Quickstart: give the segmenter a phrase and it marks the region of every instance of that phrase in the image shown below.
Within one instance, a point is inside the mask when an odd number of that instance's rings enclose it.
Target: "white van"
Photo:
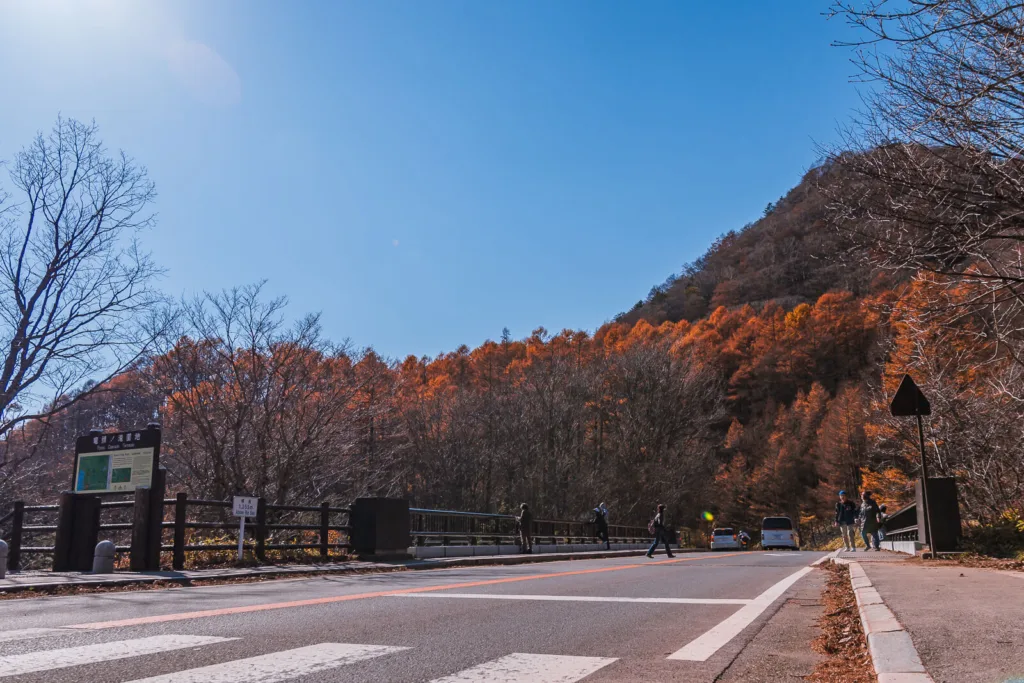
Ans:
[[[763,550],[781,548],[799,550],[799,540],[791,519],[785,516],[765,517],[762,522],[761,543]]]

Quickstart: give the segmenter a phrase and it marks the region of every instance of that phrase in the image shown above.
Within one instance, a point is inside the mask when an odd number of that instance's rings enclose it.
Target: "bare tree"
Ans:
[[[152,283],[158,270],[136,242],[138,232],[154,224],[149,205],[156,194],[145,170],[123,153],[109,155],[99,139],[96,126],[60,117],[49,134],[41,134],[14,158],[9,174],[11,190],[0,189],[0,440],[21,423],[52,416],[144,357],[153,347],[168,319]],[[0,479],[16,465],[8,448],[0,448]]]
[[[330,344],[321,337],[318,316],[306,316],[287,328],[281,317],[285,299],[264,300],[260,284],[202,296],[183,305],[181,339],[167,352],[147,366],[148,381],[167,397],[163,412],[168,448],[167,463],[172,474],[192,491],[221,498],[240,492],[251,492],[279,503],[339,494],[339,487],[349,482],[356,466],[342,458],[357,438],[348,409],[361,385],[345,348]]]
[[[1024,115],[1024,3],[1001,0],[915,0],[854,3],[841,0],[832,7],[834,15],[842,17],[858,31],[854,61],[867,88],[864,111],[832,154],[821,184],[832,201],[832,218],[844,232],[854,235],[882,267],[937,275],[953,286],[968,283],[974,295],[962,299],[965,308],[985,308],[994,332],[1006,338],[1022,337],[1024,304]]]

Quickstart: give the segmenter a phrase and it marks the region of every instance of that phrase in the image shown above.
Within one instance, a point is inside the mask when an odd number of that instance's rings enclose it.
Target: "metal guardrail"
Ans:
[[[519,539],[516,516],[509,514],[499,514],[416,508],[409,508],[411,545],[417,546],[482,545],[518,545]],[[532,523],[532,539],[535,544],[576,544],[597,542],[596,525],[588,522],[536,519]],[[609,525],[609,541],[613,543],[642,543],[651,541],[646,527],[619,525]]]
[[[919,541],[919,531],[917,521],[917,509],[916,504],[911,504],[894,513],[887,518],[885,524],[885,536],[887,540],[899,542],[910,541]]]

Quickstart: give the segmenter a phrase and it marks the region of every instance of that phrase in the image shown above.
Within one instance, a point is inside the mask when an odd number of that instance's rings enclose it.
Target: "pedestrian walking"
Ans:
[[[880,526],[879,524],[878,534],[880,542],[885,540],[886,534],[886,526],[888,518],[887,509],[887,505],[883,504],[878,507],[880,512],[879,517]]]
[[[532,553],[532,525],[533,519],[527,503],[522,503],[520,515],[516,518],[519,527],[520,543],[521,552],[527,554]]]
[[[839,493],[839,500],[835,507],[835,515],[834,526],[840,527],[844,545],[844,550],[851,551],[856,551],[855,537],[856,539],[855,526],[858,516],[858,507],[855,502],[849,499],[845,491],[841,490]]]
[[[654,540],[646,555],[649,558],[653,557],[654,553],[657,549],[659,543],[663,542],[665,546],[667,556],[670,558],[674,557],[669,546],[670,538],[668,533],[666,512],[664,504],[658,504],[656,514],[649,524],[649,529],[653,531],[654,536]]]
[[[861,526],[861,535],[865,545],[865,551],[872,548],[876,551],[880,551],[878,530],[880,525],[879,522],[880,511],[878,505],[874,500],[871,491],[864,491],[862,494],[862,501],[859,515]]]
[[[606,544],[606,549],[610,549],[609,529],[607,520],[602,509],[604,504],[602,502],[598,507],[594,508],[591,523],[595,525],[595,535]]]

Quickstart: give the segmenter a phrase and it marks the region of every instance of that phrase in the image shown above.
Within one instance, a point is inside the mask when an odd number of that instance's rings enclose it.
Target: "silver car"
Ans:
[[[737,533],[733,528],[716,528],[712,531],[710,547],[712,551],[731,549],[733,550],[741,548]]]

